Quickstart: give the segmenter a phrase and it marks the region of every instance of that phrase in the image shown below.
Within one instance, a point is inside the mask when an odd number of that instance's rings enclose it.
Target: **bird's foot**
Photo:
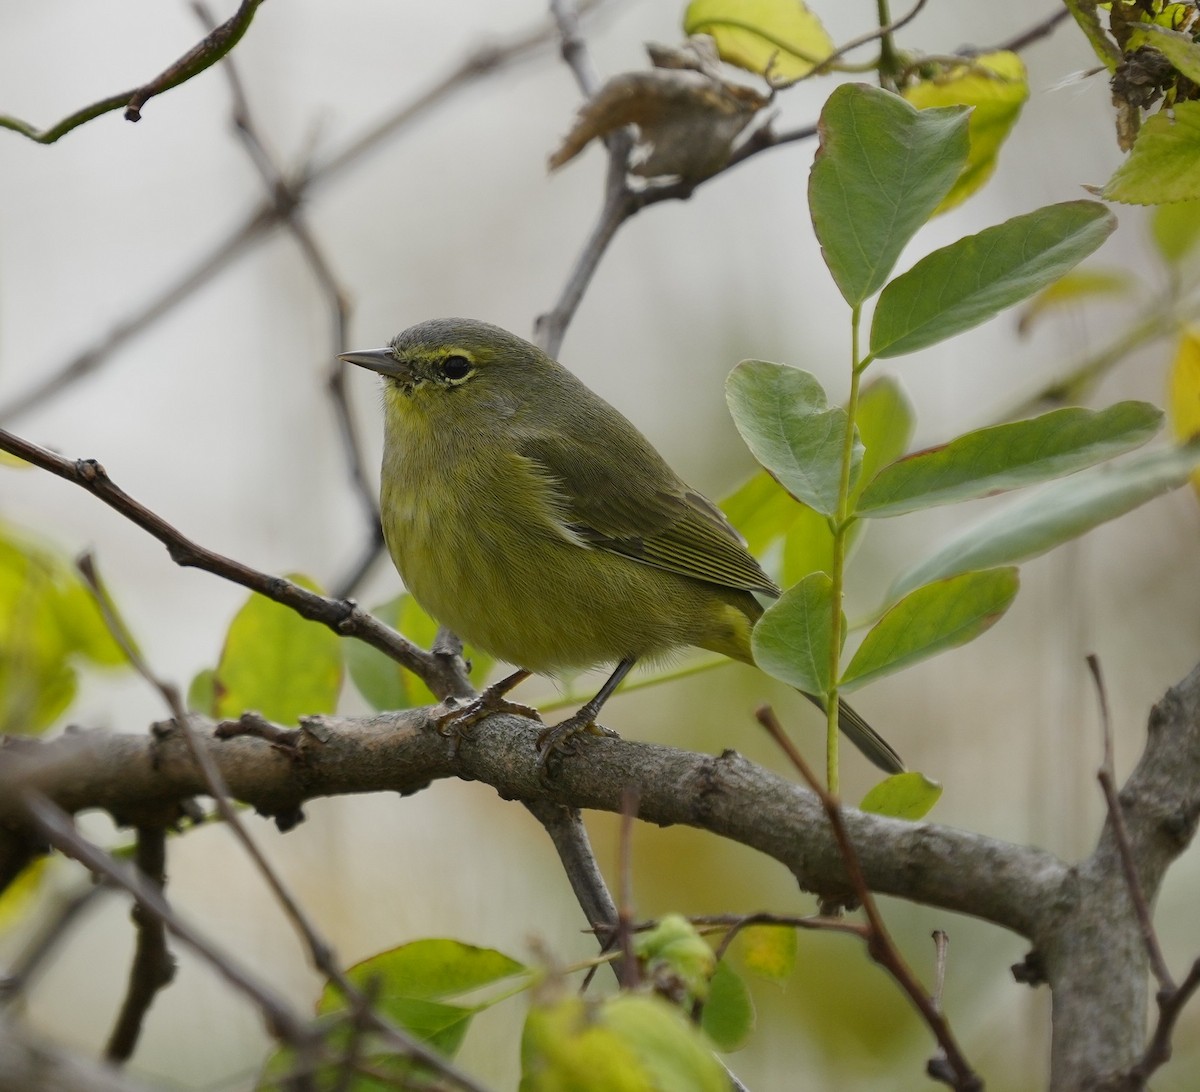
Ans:
[[[565,757],[577,753],[579,744],[594,736],[619,738],[618,733],[598,723],[586,707],[569,718],[540,732],[537,739],[538,769],[540,778],[545,779],[551,774],[550,762],[558,763]]]
[[[540,721],[540,715],[535,708],[508,700],[504,695],[527,676],[529,672],[517,672],[484,689],[478,697],[464,701],[452,698],[445,700],[445,711],[435,717],[433,723],[440,734],[460,740],[470,735],[470,728],[495,713],[508,713]]]

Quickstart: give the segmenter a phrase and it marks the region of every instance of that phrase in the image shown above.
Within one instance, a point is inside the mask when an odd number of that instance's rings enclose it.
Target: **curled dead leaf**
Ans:
[[[639,148],[629,170],[644,177],[674,176],[686,180],[700,180],[720,170],[729,159],[736,139],[771,98],[759,91],[724,80],[717,72],[715,52],[692,40],[681,47],[650,46],[652,59],[658,67],[645,71],[624,73],[610,79],[582,106],[572,128],[548,161],[552,171],[570,161],[593,139],[600,139],[627,125],[637,126]]]

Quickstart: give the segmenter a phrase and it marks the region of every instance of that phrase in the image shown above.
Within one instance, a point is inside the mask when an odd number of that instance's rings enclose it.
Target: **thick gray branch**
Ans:
[[[1125,1087],[1122,1076],[1146,1048],[1148,957],[1122,870],[1111,820],[1106,823],[1094,853],[1068,874],[1054,909],[1033,936],[1053,994],[1052,1088],[1059,1089]],[[1142,890],[1152,905],[1169,866],[1193,840],[1200,812],[1200,666],[1170,691],[1151,713],[1146,749],[1120,794],[1123,815]]]
[[[848,891],[843,865],[820,805],[812,794],[729,751],[716,757],[630,741],[599,739],[565,762],[549,787],[538,778],[534,723],[513,716],[493,716],[455,751],[430,725],[426,709],[367,718],[314,717],[291,753],[257,738],[214,739],[210,721],[195,721],[236,797],[269,814],[287,817],[313,797],[372,791],[415,792],[437,778],[456,777],[488,783],[504,798],[618,812],[627,788],[638,794],[640,819],[660,824],[688,824],[754,847],[786,865],[804,888],[835,897]],[[847,810],[847,823],[873,890],[978,916],[1030,936],[1057,896],[1067,867],[1048,853],[945,827],[888,820]],[[20,823],[9,786],[31,784],[68,811],[103,807],[123,822],[142,825],[173,820],[180,801],[205,791],[201,775],[177,732],[156,741],[146,736],[88,732],[69,735],[44,745],[5,750],[0,767],[0,826]]]
[[[485,782],[506,798],[522,800],[536,812],[556,806],[619,812],[629,789],[637,795],[639,817],[650,823],[690,825],[760,850],[789,868],[803,887],[833,898],[847,894],[845,870],[820,804],[812,794],[729,751],[717,757],[628,741],[599,738],[565,761],[548,786],[539,779],[535,747],[538,725],[514,716],[494,715],[456,748],[431,725],[428,709],[364,718],[314,717],[297,733],[217,739],[212,723],[196,717],[198,732],[236,797],[287,823],[313,797],[375,791],[411,793],[444,776]],[[1052,1087],[1057,1090],[1133,1088],[1129,1076],[1145,1049],[1147,957],[1109,822],[1090,858],[1072,867],[1046,852],[930,823],[895,822],[849,809],[844,814],[870,889],[986,919],[1032,940],[1035,959],[1053,991]],[[37,848],[28,837],[14,788],[31,784],[70,812],[101,807],[126,823],[147,827],[175,820],[185,799],[204,792],[204,780],[178,731],[158,737],[79,731],[52,741],[15,743],[0,750],[0,876]],[[1144,894],[1152,906],[1167,869],[1192,841],[1200,814],[1200,672],[1199,667],[1154,709],[1143,757],[1121,793],[1124,818]]]

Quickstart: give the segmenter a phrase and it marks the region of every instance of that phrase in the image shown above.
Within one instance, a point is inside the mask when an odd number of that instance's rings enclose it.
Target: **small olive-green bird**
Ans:
[[[649,442],[626,418],[538,347],[496,326],[463,318],[421,322],[396,336],[386,348],[342,354],[342,359],[384,376],[385,441],[381,482],[382,527],[392,559],[411,595],[431,616],[473,645],[522,670],[486,691],[477,712],[503,706],[502,694],[533,671],[547,675],[615,663],[613,674],[590,702],[538,740],[542,759],[580,731],[604,731],[594,723],[602,705],[637,661],[660,659],[684,646],[697,646],[752,664],[751,629],[764,610],[755,596],[774,598],[780,594],[719,508],[679,478]],[[844,702],[839,709],[840,728],[871,762],[889,773],[905,769],[897,753]]]

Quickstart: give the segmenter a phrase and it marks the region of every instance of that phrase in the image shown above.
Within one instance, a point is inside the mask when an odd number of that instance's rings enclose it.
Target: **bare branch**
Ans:
[[[311,1041],[314,1033],[284,999],[231,959],[229,954],[176,915],[154,883],[123,862],[119,862],[80,835],[67,812],[41,793],[27,788],[17,790],[19,806],[36,829],[59,851],[80,862],[92,872],[129,892],[146,913],[154,917],[182,942],[198,954],[235,988],[259,1006],[273,1033],[289,1043],[298,1046]]]
[[[765,705],[755,713],[758,719],[820,799],[844,862],[851,887],[868,920],[869,926],[864,938],[871,957],[888,971],[908,996],[937,1040],[940,1056],[931,1060],[927,1070],[930,1076],[951,1085],[960,1092],[977,1092],[984,1086],[962,1053],[944,1016],[933,999],[916,978],[891,939],[873,896],[856,849],[844,822],[840,801],[825,788],[786,734],[771,709]],[[937,1064],[942,1058],[948,1065],[946,1072]]]
[[[293,237],[330,310],[331,332],[326,371],[326,389],[331,400],[353,489],[363,510],[367,527],[366,543],[360,559],[354,565],[349,576],[336,584],[336,598],[350,596],[384,546],[377,498],[366,473],[359,432],[346,393],[346,368],[337,357],[347,349],[350,314],[349,296],[333,270],[332,264],[311,230],[301,211],[303,173],[293,181],[275,160],[255,125],[236,63],[230,54],[222,66],[230,86],[234,126],[267,190],[279,220]],[[192,5],[205,26],[213,22],[203,3]]]
[[[0,448],[87,490],[163,543],[176,564],[213,573],[285,605],[310,620],[324,624],[338,634],[361,639],[416,673],[437,696],[471,697],[473,693],[460,660],[424,651],[361,609],[351,600],[339,600],[321,596],[285,579],[265,574],[195,543],[114,484],[102,466],[93,460],[71,461],[0,428]]]
[[[21,995],[28,986],[41,965],[65,938],[70,928],[99,897],[110,890],[106,884],[90,883],[72,895],[62,898],[58,908],[46,912],[41,930],[8,971],[0,979],[0,1006],[6,1005]],[[0,890],[7,886],[0,882]]]
[[[1105,798],[1109,819],[1121,862],[1122,870],[1150,964],[1162,990],[1169,993],[1175,991],[1175,984],[1165,962],[1139,875],[1116,786],[1111,724],[1107,697],[1098,657],[1089,653],[1086,661],[1093,678],[1099,700],[1103,743],[1103,760],[1097,776]]]
[[[116,351],[185,300],[256,243],[267,237],[280,222],[279,209],[270,199],[246,215],[213,250],[163,292],[119,322],[109,334],[56,369],[38,369],[46,378],[0,407],[0,424],[32,409],[101,367]],[[298,197],[304,199],[348,169],[359,165],[373,150],[463,88],[537,54],[558,39],[557,25],[545,18],[527,30],[507,40],[473,50],[440,80],[322,161],[298,172],[291,185]],[[604,0],[589,0],[580,11],[597,9]]]
[[[136,927],[137,939],[126,995],[115,1026],[107,1044],[105,1055],[110,1061],[120,1063],[132,1057],[141,1033],[145,1018],[157,994],[174,979],[176,964],[167,946],[165,925],[161,919],[143,909],[140,903],[135,903],[131,914]],[[145,880],[161,892],[165,886],[166,868],[166,831],[162,827],[138,829],[135,865]]]
[[[76,127],[113,110],[125,107],[124,119],[134,122],[140,120],[141,110],[149,99],[183,83],[206,69],[226,55],[243,36],[262,0],[242,0],[235,14],[223,24],[213,30],[198,44],[152,80],[134,89],[114,95],[79,110],[47,129],[39,130],[28,123],[6,115],[0,115],[0,127],[15,131],[38,143],[51,144]]]
[[[69,1052],[63,1047],[42,1042],[29,1032],[12,1021],[0,1017],[0,1092],[151,1092],[151,1086],[98,1061]]]

